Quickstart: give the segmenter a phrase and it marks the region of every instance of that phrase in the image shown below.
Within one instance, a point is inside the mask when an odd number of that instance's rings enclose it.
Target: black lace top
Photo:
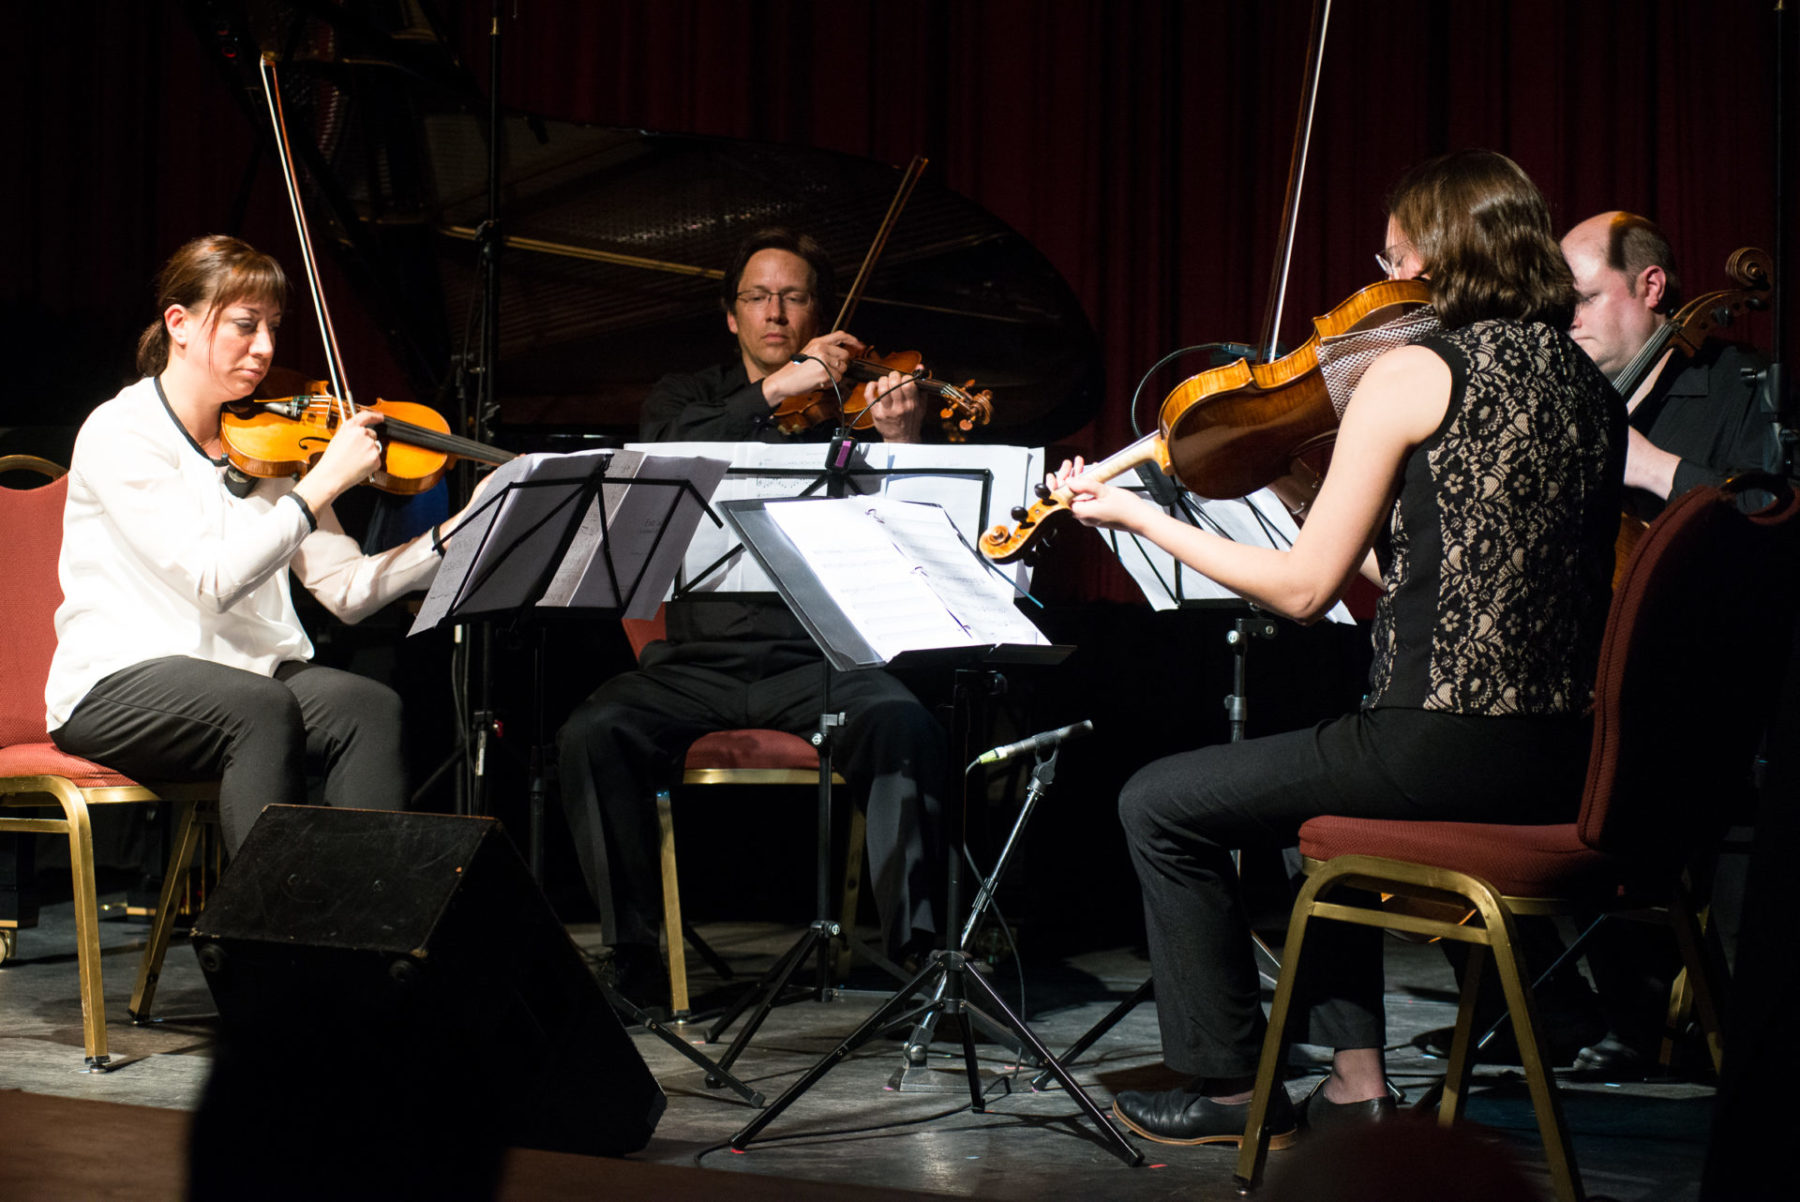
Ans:
[[[1589,704],[1607,607],[1621,499],[1626,420],[1621,399],[1587,356],[1561,332],[1541,323],[1490,320],[1420,340],[1451,368],[1452,390],[1444,423],[1407,459],[1399,498],[1375,547],[1384,582],[1374,626],[1374,660],[1367,706],[1409,707],[1478,715],[1577,714]]]

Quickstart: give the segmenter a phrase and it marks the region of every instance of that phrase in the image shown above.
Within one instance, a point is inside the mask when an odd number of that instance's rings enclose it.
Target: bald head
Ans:
[[[1599,214],[1577,224],[1564,237],[1561,247],[1573,273],[1577,299],[1570,335],[1608,376],[1616,377],[1665,321],[1665,314],[1677,304],[1679,286],[1668,241],[1653,221],[1635,214],[1615,211]]]

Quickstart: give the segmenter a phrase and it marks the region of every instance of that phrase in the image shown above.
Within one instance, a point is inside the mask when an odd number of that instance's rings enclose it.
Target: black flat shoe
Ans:
[[[1132,1132],[1156,1142],[1180,1145],[1223,1143],[1241,1145],[1249,1117],[1250,1102],[1221,1103],[1181,1088],[1163,1092],[1125,1091],[1115,1097],[1112,1113]],[[1278,1085],[1272,1097],[1264,1129],[1270,1132],[1269,1150],[1282,1150],[1294,1143],[1297,1126],[1293,1108],[1284,1088]]]
[[[1326,1079],[1322,1079],[1299,1105],[1296,1112],[1298,1125],[1312,1133],[1365,1123],[1392,1120],[1398,1116],[1397,1104],[1391,1093],[1376,1098],[1346,1103],[1332,1102],[1324,1096],[1323,1090]]]

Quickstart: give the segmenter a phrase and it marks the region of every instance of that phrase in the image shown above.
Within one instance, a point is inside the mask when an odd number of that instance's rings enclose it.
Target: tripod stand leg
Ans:
[[[602,981],[600,985],[606,1000],[617,1010],[623,1011],[707,1073],[707,1085],[717,1088],[722,1085],[731,1089],[753,1106],[759,1108],[764,1105],[764,1097],[693,1047],[685,1040]]]
[[[719,1062],[727,1070],[743,1052],[772,1008],[776,1005],[793,972],[815,951],[822,959],[829,954],[831,941],[835,934],[835,923],[815,922],[772,970],[772,976],[765,988],[760,992],[756,1006]],[[735,1011],[726,1013],[709,1034],[709,1043],[743,1010],[741,1001]]]
[[[947,953],[942,953],[886,1002],[835,1049],[820,1060],[771,1104],[756,1116],[730,1140],[729,1147],[742,1152],[759,1132],[833,1068],[880,1031],[885,1029],[904,1010],[909,999],[922,988],[927,981],[948,971],[946,964]]]
[[[1124,1000],[1072,1044],[1060,1059],[1065,1066],[1074,1062],[1128,1014],[1133,1009],[1153,994],[1154,978],[1146,978],[1129,997]],[[1035,1092],[1046,1089],[1051,1079],[1050,1071],[1045,1070],[1032,1079],[1030,1086]]]
[[[1099,1128],[1108,1147],[1129,1165],[1136,1166],[1143,1162],[1142,1154],[1130,1145],[1062,1066],[1019,1018],[1013,1014],[990,984],[977,973],[965,973],[965,987],[971,980],[976,989],[995,1010],[1008,1027],[1045,1065],[1047,1070]]]

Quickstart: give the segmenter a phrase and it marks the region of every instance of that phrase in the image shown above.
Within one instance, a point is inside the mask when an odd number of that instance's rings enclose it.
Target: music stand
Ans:
[[[823,494],[832,497],[872,493],[937,504],[953,516],[967,539],[976,539],[987,526],[995,499],[1005,506],[1026,495],[1033,481],[1041,479],[1042,451],[1006,446],[951,446],[857,442],[842,430],[830,443],[690,442],[629,444],[627,449],[667,454],[730,458],[727,481],[714,497],[715,505],[743,499],[794,499]],[[715,1042],[749,1009],[752,1017],[721,1061],[728,1066],[773,1006],[807,997],[822,1000],[830,993],[829,941],[841,937],[848,950],[903,982],[909,974],[830,917],[829,842],[819,847],[817,918],[802,938],[713,1021],[705,1040]],[[710,592],[779,594],[779,590],[746,551],[734,528],[718,536],[701,529],[690,546],[673,597],[678,600]],[[820,838],[829,839],[832,740],[840,717],[830,704],[833,665],[823,659],[822,714],[810,738],[820,758]],[[797,996],[786,996],[794,973],[817,948],[817,983]],[[1020,592],[1028,578],[1023,563],[1007,569]],[[715,954],[696,936],[688,936],[703,958]],[[771,488],[782,488],[782,498],[769,498]],[[818,461],[821,448],[827,451],[823,467]]]
[[[935,508],[870,497],[838,500],[740,501],[723,503],[724,515],[834,668],[845,671],[885,666],[958,666],[957,706],[970,705],[968,679],[999,663],[1059,663],[1071,649],[1051,645],[1012,607],[1009,586],[995,586],[986,564]],[[849,1054],[887,1027],[923,1020],[929,1014],[962,1014],[971,990],[990,1008],[1000,1024],[1043,1062],[1095,1123],[1110,1148],[1130,1165],[1143,1161],[991,985],[970,967],[952,925],[962,903],[959,840],[949,839],[946,945],[845,1040],[733,1137],[729,1146],[741,1152],[758,1132]],[[973,1111],[984,1112],[986,1103],[969,1024],[960,1031]],[[881,605],[857,606],[856,595],[866,589],[881,597]],[[845,563],[851,545],[873,548],[866,559]],[[930,1001],[908,1008],[914,995],[942,984]],[[953,830],[961,829],[960,814],[948,815]]]
[[[639,452],[590,451],[567,455],[536,455],[514,458],[495,472],[487,499],[443,539],[446,555],[410,633],[434,629],[445,623],[496,617],[533,622],[553,612],[587,616],[639,616],[655,608],[670,585],[682,553],[702,516],[720,522],[706,500],[727,466],[719,460],[646,455]],[[706,1072],[708,1083],[727,1086],[754,1107],[762,1105],[761,1095],[602,982],[606,998]],[[530,790],[529,842],[534,878],[540,867],[543,788],[535,779]],[[541,705],[537,719],[542,743]]]

